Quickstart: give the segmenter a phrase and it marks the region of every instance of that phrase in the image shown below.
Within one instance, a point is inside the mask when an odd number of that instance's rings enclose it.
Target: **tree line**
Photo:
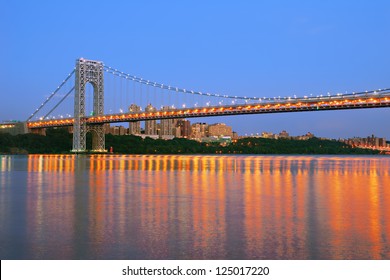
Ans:
[[[349,145],[339,141],[333,140],[324,140],[316,138],[305,140],[279,139],[253,138],[241,138],[228,145],[222,146],[218,143],[201,143],[194,140],[182,138],[175,138],[171,140],[154,139],[147,137],[144,139],[138,136],[130,135],[122,135],[122,136],[106,134],[106,148],[109,150],[111,146],[114,153],[123,154],[233,154],[377,154],[380,152],[374,150],[353,148]],[[65,129],[57,128],[59,129],[46,129],[46,136],[34,134],[23,134],[14,136],[6,133],[0,133],[0,153],[5,154],[35,154],[39,153],[50,154],[57,154],[70,153],[72,146],[72,135]],[[92,146],[91,134],[87,134],[87,148]]]

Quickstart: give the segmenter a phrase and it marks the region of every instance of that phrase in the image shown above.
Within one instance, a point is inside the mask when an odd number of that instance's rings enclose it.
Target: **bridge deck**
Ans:
[[[252,104],[225,106],[216,106],[180,109],[174,109],[166,111],[126,113],[98,116],[85,116],[87,124],[95,124],[138,121],[162,119],[183,118],[205,117],[212,116],[238,115],[251,114],[263,114],[289,112],[318,111],[331,110],[356,109],[371,108],[390,107],[390,91],[376,95],[358,96],[334,96],[315,98],[301,98],[297,99],[291,98],[269,102],[256,103]],[[50,127],[69,126],[73,125],[74,118],[66,118],[64,119],[57,119],[36,121],[32,121],[27,123],[28,128],[41,128]]]

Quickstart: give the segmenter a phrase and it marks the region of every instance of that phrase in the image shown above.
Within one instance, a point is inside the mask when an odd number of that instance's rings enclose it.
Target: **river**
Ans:
[[[390,259],[390,157],[380,156],[271,156],[157,155],[40,155],[14,156],[0,155],[0,259]]]

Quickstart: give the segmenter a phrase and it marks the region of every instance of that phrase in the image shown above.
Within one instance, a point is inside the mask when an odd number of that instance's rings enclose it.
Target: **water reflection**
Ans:
[[[153,259],[390,259],[390,159],[385,157],[277,156],[125,156],[107,155],[85,156],[63,155],[31,155],[27,156],[0,156],[0,245],[0,258],[5,259]]]

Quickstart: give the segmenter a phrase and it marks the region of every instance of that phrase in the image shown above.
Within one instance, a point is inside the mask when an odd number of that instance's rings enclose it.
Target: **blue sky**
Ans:
[[[179,1],[73,1],[1,1],[0,6],[0,92],[1,96],[0,119],[26,119],[44,99],[74,67],[75,59],[81,57],[100,60],[106,64],[131,74],[144,77],[148,79],[189,89],[243,96],[287,96],[359,91],[390,87],[389,65],[390,25],[390,1]],[[206,118],[201,120],[209,123],[224,122],[232,126],[240,135],[265,131],[278,132],[285,129],[293,135],[304,134],[309,131],[317,135],[331,138],[376,135],[390,138],[390,108],[357,110]]]

